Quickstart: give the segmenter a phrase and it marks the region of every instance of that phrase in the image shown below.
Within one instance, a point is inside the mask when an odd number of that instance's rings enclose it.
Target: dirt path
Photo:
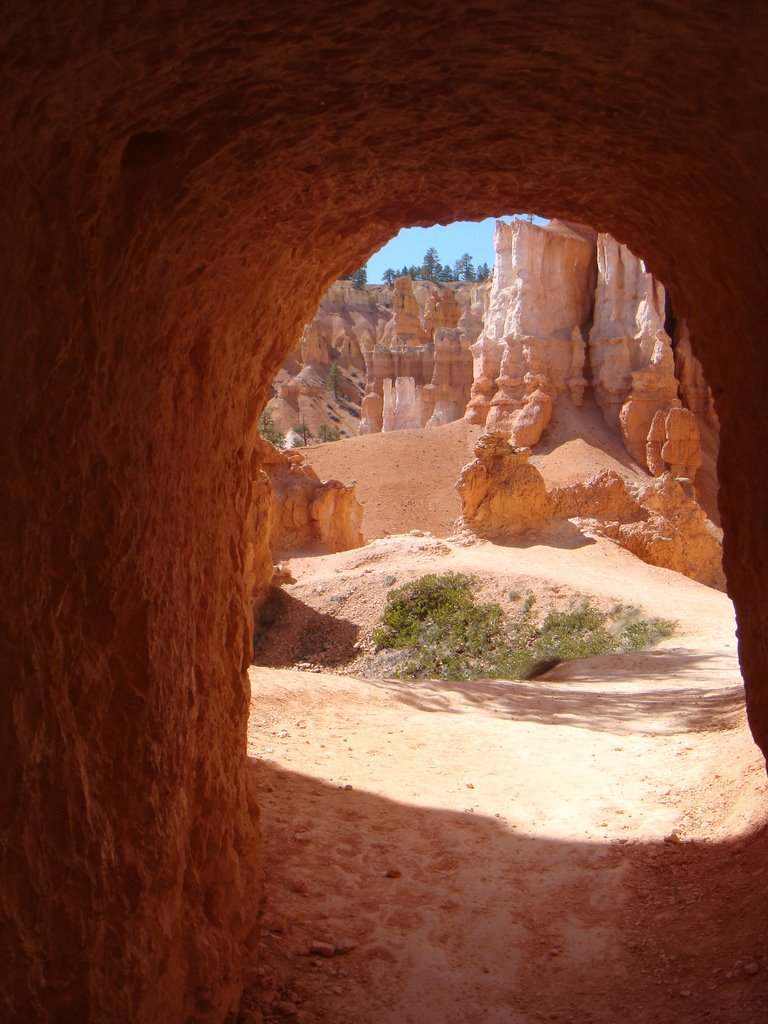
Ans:
[[[641,1024],[670,1021],[756,1024],[768,1021],[768,949],[764,919],[768,842],[761,826],[766,794],[764,768],[745,727],[730,605],[724,595],[639,562],[612,546],[595,550],[539,545],[520,550],[483,545],[431,554],[415,539],[392,542],[388,560],[357,563],[371,548],[306,563],[305,597],[333,574],[348,580],[374,565],[365,593],[376,604],[376,572],[430,571],[424,565],[524,574],[529,581],[623,600],[642,592],[644,606],[679,620],[678,635],[654,651],[558,665],[546,678],[530,682],[401,683],[254,667],[250,747],[263,806],[267,888],[260,993],[248,996],[249,1020],[331,1021],[335,1024],[514,1024],[538,1020]],[[351,597],[344,611],[353,620]]]

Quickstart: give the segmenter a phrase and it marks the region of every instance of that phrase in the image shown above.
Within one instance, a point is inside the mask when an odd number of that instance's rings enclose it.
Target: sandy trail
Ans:
[[[745,727],[731,607],[725,596],[674,574],[642,564],[613,545],[538,544],[512,549],[486,544],[435,551],[426,540],[401,538],[391,540],[386,559],[376,547],[306,561],[302,595],[330,601],[323,579],[349,583],[365,572],[365,604],[378,607],[385,591],[378,577],[458,568],[629,603],[641,593],[643,607],[678,620],[678,634],[654,651],[561,664],[541,679],[529,682],[403,683],[254,667],[250,746],[263,809],[268,884],[260,995],[250,995],[251,1019],[375,1024],[513,1024],[544,1019],[599,1024],[676,1021],[754,1024],[768,1020],[768,953],[764,923],[766,834],[761,827],[766,791],[763,765]],[[331,956],[305,955],[314,942],[353,950]],[[343,611],[354,619],[354,594]]]

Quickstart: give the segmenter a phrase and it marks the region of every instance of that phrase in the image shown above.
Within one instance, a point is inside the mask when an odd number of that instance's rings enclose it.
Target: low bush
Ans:
[[[667,620],[641,618],[638,610],[618,607],[609,614],[590,606],[586,601],[565,611],[550,611],[539,621],[534,612],[534,595],[527,595],[514,615],[506,616],[498,604],[476,602],[472,578],[464,574],[451,572],[440,574],[430,574],[390,591],[380,625],[372,636],[377,649],[407,652],[407,659],[398,658],[396,674],[399,678],[432,678],[455,680],[478,678],[531,678],[562,660],[602,654],[621,653],[650,646],[671,635],[675,625]]]

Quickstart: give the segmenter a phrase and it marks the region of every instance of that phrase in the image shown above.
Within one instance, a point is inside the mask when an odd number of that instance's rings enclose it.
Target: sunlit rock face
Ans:
[[[6,243],[0,254],[4,342],[0,356],[4,534],[1,549],[3,664],[0,698],[0,847],[4,851],[0,907],[0,1016],[7,1021],[222,1024],[254,968],[260,895],[258,811],[253,773],[245,753],[252,596],[257,479],[256,424],[277,371],[333,279],[355,267],[403,226],[488,216],[516,208],[594,225],[622,240],[670,290],[714,393],[721,424],[720,491],[728,585],[738,611],[740,653],[753,732],[768,751],[768,482],[763,468],[768,441],[764,242],[768,145],[761,127],[767,92],[763,8],[671,0],[662,5],[585,0],[568,7],[490,0],[472,11],[438,0],[419,10],[418,31],[390,31],[388,18],[367,4],[229,5],[200,0],[175,17],[139,0],[128,16],[77,0],[53,9],[11,1],[4,9],[0,192]]]
[[[513,449],[505,438],[491,434],[484,434],[474,448],[475,458],[463,470],[456,486],[462,505],[462,519],[464,526],[480,537],[493,540],[504,540],[534,533],[547,523],[551,517],[551,510],[544,480],[539,471],[530,464],[530,449]]]
[[[271,553],[276,558],[298,554],[316,554],[342,551],[361,546],[363,542],[361,530],[363,510],[356,497],[354,484],[346,484],[336,480],[321,480],[311,466],[306,465],[303,454],[299,450],[281,451],[262,439],[259,446],[263,470],[268,478],[271,506],[262,520],[270,525],[266,540]]]
[[[421,282],[416,289],[411,277],[398,277],[394,283],[392,317],[385,327],[380,341],[367,355],[366,393],[362,401],[360,434],[438,426],[463,417],[472,382],[470,346],[480,328],[477,320],[480,304],[478,297],[486,288],[482,285],[437,286],[429,282]]]
[[[585,531],[611,538],[646,562],[679,572],[709,586],[724,590],[725,580],[722,568],[722,531],[711,522],[693,497],[691,480],[677,480],[668,473],[646,484],[629,484],[614,471],[605,470],[579,483],[552,487],[547,492],[554,517],[574,520]]]
[[[473,348],[481,376],[473,390],[474,405],[470,402],[470,420],[479,416],[491,388],[485,374],[496,367],[497,353],[499,370],[494,382],[495,392],[488,405],[485,423],[490,432],[507,433],[513,446],[536,445],[550,421],[553,403],[559,394],[568,394],[577,405],[581,402],[586,384],[583,374],[585,348],[582,330],[591,311],[594,235],[557,222],[543,228],[521,219],[509,224],[497,223],[495,242],[496,261],[483,332]]]

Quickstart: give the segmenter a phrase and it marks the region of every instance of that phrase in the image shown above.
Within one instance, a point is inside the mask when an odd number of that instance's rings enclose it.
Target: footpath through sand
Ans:
[[[509,1024],[545,1020],[600,1024],[653,1024],[670,1021],[763,1024],[768,1018],[768,957],[764,909],[768,880],[764,766],[745,726],[731,606],[725,596],[678,575],[645,565],[608,542],[569,547],[566,538],[517,549],[396,537],[353,552],[292,562],[294,605],[323,616],[339,586],[350,593],[337,615],[364,627],[383,602],[388,580],[452,568],[525,585],[538,594],[573,593],[632,604],[678,621],[677,635],[651,651],[563,664],[531,682],[403,683],[284,669],[253,668],[250,749],[263,809],[267,888],[260,984],[245,1000],[246,1020],[327,1021],[342,1024]]]

